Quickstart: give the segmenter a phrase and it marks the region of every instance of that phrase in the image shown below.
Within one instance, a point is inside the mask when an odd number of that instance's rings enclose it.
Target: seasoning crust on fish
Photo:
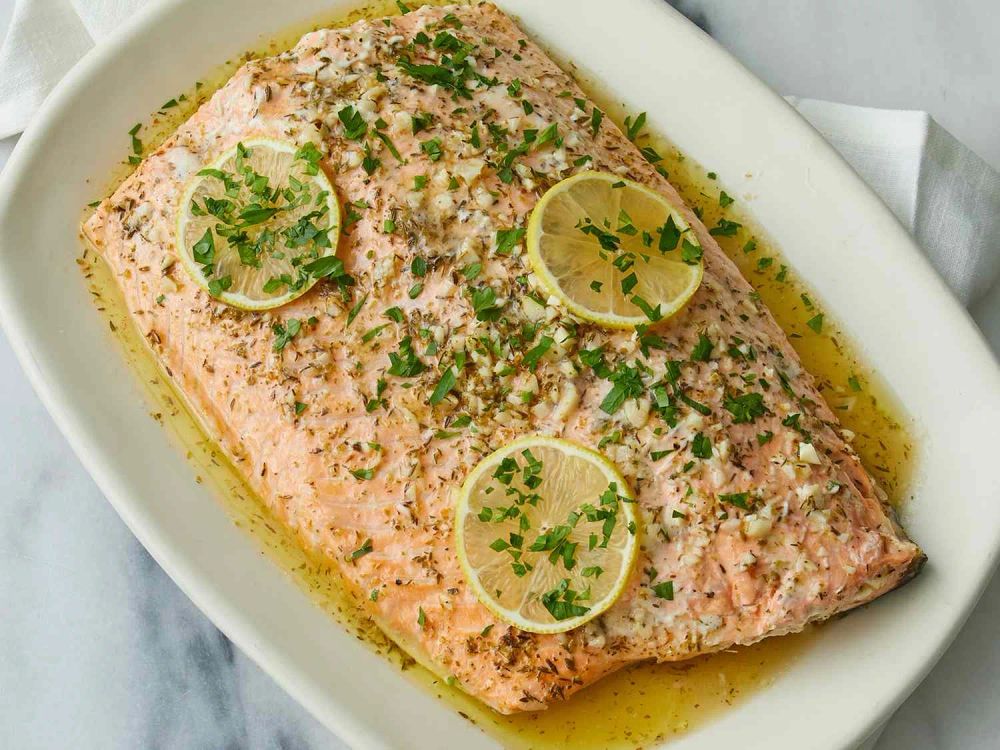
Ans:
[[[135,323],[168,373],[252,488],[312,553],[334,560],[357,601],[389,635],[428,665],[500,712],[541,709],[627,664],[644,659],[675,661],[793,631],[879,597],[911,577],[925,558],[894,521],[892,512],[779,326],[692,211],[682,209],[703,250],[704,279],[685,310],[642,335],[580,322],[540,292],[516,232],[547,187],[585,168],[621,174],[684,206],[674,188],[566,74],[493,4],[433,8],[308,34],[288,53],[249,62],[138,168],[84,225],[85,234],[110,265]],[[462,480],[483,456],[523,435],[556,435],[598,449],[619,468],[637,498],[641,552],[626,591],[603,615],[568,633],[537,636],[497,620],[467,587],[454,549],[453,505]],[[346,292],[325,280],[290,304],[267,313],[238,311],[211,298],[176,264],[175,220],[186,181],[220,154],[253,137],[316,145],[344,209],[338,255],[353,283]],[[545,354],[526,364],[527,331],[553,339]],[[457,357],[463,362],[453,387],[433,405],[430,398]],[[669,408],[654,392],[655,383],[672,383]],[[532,140],[555,124],[558,137],[536,146]],[[655,593],[664,581],[672,581],[672,599]],[[623,398],[609,410],[608,394],[617,387]]]

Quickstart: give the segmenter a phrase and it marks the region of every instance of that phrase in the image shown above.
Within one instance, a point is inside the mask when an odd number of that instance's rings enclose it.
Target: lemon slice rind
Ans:
[[[604,260],[607,279],[600,294],[610,301],[598,309],[587,278],[580,278],[583,266],[594,269],[588,258],[580,261],[579,256],[589,246],[597,259],[598,242],[574,228],[578,221],[588,217],[598,223],[599,217],[591,215],[603,210],[615,221],[621,208],[629,214],[629,197],[643,204],[641,213],[648,215],[659,213],[655,221],[646,223],[645,229],[651,232],[671,217],[678,230],[690,241],[698,243],[684,215],[662,195],[640,184],[609,173],[585,171],[561,181],[546,192],[533,209],[527,228],[526,247],[532,268],[545,290],[559,299],[575,317],[611,328],[629,329],[652,322],[643,310],[627,301],[619,286],[620,275],[612,271],[610,260]],[[656,290],[656,295],[644,300],[652,307],[660,306],[660,322],[678,313],[696,292],[703,278],[703,263],[683,263],[676,249],[669,257],[654,251],[647,252],[654,265],[644,266],[640,260],[634,267],[648,288]],[[556,233],[547,233],[543,227],[547,212],[559,212],[553,223],[562,224]],[[609,201],[594,201],[594,194],[578,201],[573,193],[596,192],[606,191]],[[622,186],[607,192],[612,184]]]
[[[213,178],[195,173],[188,181],[177,204],[175,238],[178,258],[192,280],[208,293],[212,294],[208,280],[189,247],[193,238],[187,233],[192,224],[208,225],[210,220],[202,221],[193,215],[190,208],[194,194],[204,182]],[[248,311],[261,311],[273,309],[287,304],[304,294],[316,283],[316,279],[309,279],[298,288],[288,288],[282,294],[267,294],[260,290],[259,294],[252,296],[243,292],[222,291],[212,297],[231,306]],[[336,194],[323,169],[319,168],[316,175],[297,174],[296,179],[313,184],[317,196],[325,192],[328,224],[321,228],[329,230],[330,247],[324,249],[318,257],[334,256],[338,244],[340,224],[340,209]],[[265,137],[255,137],[241,141],[241,145],[252,152],[260,148],[291,157],[289,164],[294,165],[299,147],[293,143]],[[219,170],[234,158],[237,149],[235,145],[201,168]],[[281,270],[282,265],[291,266],[278,262],[271,264]],[[194,234],[199,236],[203,227],[199,226]],[[284,175],[264,175],[271,178]]]
[[[604,456],[584,446],[564,439],[541,436],[529,436],[512,442],[481,460],[462,484],[456,506],[456,547],[463,572],[475,595],[495,616],[525,631],[539,633],[559,633],[578,627],[603,613],[617,600],[628,584],[637,555],[636,516],[631,492],[617,468]],[[510,571],[509,558],[498,552],[486,552],[490,538],[502,535],[506,529],[480,520],[477,515],[483,506],[501,498],[494,496],[487,504],[477,491],[506,457],[519,456],[526,449],[545,458],[542,463],[553,459],[571,461],[568,478],[579,504],[596,503],[601,492],[614,482],[618,496],[630,500],[618,504],[620,511],[610,549],[588,550],[586,544],[578,545],[574,570],[568,572],[541,555],[535,557],[535,570],[520,578]],[[554,579],[565,578],[573,580],[573,587],[598,586],[598,592],[587,601],[587,613],[558,620],[548,613],[542,614],[537,602],[543,592],[533,581],[544,576]],[[564,521],[564,515],[546,519],[546,506],[559,507],[561,498],[546,497],[546,484],[544,480],[537,490],[543,499],[534,507],[537,525],[524,533],[526,547],[539,531]],[[506,606],[484,580],[488,573],[494,586],[498,577],[506,581],[504,591],[516,598],[523,593],[519,607]],[[597,561],[617,560],[615,569],[605,569],[596,580],[582,578],[581,573]],[[578,480],[586,482],[587,477],[594,481],[600,476],[600,485],[578,490]],[[554,482],[556,473],[551,466],[545,472]],[[484,555],[491,559],[484,565]],[[569,489],[564,481],[561,490]]]

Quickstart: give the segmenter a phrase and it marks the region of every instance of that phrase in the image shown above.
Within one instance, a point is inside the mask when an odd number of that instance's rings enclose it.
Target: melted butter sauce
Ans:
[[[537,750],[572,746],[581,750],[646,748],[705,724],[735,703],[775,682],[810,642],[811,627],[806,632],[676,664],[642,664],[623,669],[544,712],[501,716],[417,664],[360,612],[329,561],[312,558],[251,491],[172,386],[133,325],[110,271],[88,248],[79,261],[93,298],[149,396],[153,417],[162,423],[194,466],[198,482],[209,485],[237,526],[250,533],[268,556],[285,571],[310,598],[339,623],[398,666],[405,676],[433,693],[507,747]],[[661,164],[687,203],[700,209],[704,223],[712,228],[721,217],[744,225],[735,236],[717,238],[769,307],[844,425],[856,433],[855,448],[897,506],[905,500],[916,454],[907,419],[879,377],[858,358],[829,311],[822,310],[806,286],[737,202],[723,208],[718,199],[723,186],[663,138],[647,136],[639,145],[652,145],[663,157]],[[395,2],[380,0],[343,16],[318,18],[274,36],[238,59],[230,60],[144,124],[140,134],[148,152],[187,119],[245,60],[289,49],[305,31],[396,13]],[[580,80],[581,87],[621,126],[626,112],[591,82]],[[132,168],[126,161],[113,175],[108,187],[116,186]],[[806,323],[823,311],[822,331],[813,331]],[[756,241],[753,251],[744,252],[748,239]]]

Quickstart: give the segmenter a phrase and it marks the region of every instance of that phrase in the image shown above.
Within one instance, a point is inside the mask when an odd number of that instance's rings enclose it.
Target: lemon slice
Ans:
[[[516,441],[485,457],[468,476],[461,489],[456,512],[456,542],[462,568],[477,598],[499,617],[525,631],[540,633],[567,632],[604,612],[625,589],[637,555],[636,514],[631,494],[617,468],[599,453],[567,440],[533,435]]]
[[[306,292],[321,276],[342,277],[343,267],[334,256],[339,235],[339,207],[335,192],[319,164],[320,152],[311,142],[301,146],[273,139],[257,138],[240,143],[198,172],[187,184],[177,209],[176,243],[179,256],[186,270],[201,287],[223,302],[246,310],[264,310],[281,306]]]
[[[703,275],[701,246],[681,213],[663,196],[635,182],[610,174],[590,171],[565,179],[549,189],[533,210],[527,229],[527,249],[532,267],[547,291],[556,296],[578,317],[612,328],[628,328],[669,318],[683,307],[700,285]]]

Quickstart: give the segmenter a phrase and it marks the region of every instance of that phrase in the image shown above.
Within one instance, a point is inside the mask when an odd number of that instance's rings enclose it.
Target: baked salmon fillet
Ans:
[[[359,606],[412,655],[500,712],[538,710],[639,659],[674,661],[786,633],[873,600],[914,576],[925,557],[898,526],[884,497],[771,314],[670,183],[562,71],[503,12],[488,4],[418,9],[400,16],[309,33],[288,53],[247,63],[98,207],[83,232],[114,272],[131,315],[165,370],[256,493],[312,553],[335,562]],[[469,589],[456,554],[453,525],[455,496],[468,472],[488,453],[530,433],[560,436],[599,450],[622,471],[637,499],[641,551],[625,591],[604,614],[566,633],[542,635],[521,631],[494,617]],[[314,145],[345,210],[338,254],[354,284],[344,290],[324,280],[294,302],[270,312],[246,312],[221,303],[195,284],[176,260],[175,221],[188,178],[241,141],[260,137]],[[614,331],[578,320],[538,287],[517,232],[546,188],[584,168],[616,173],[650,187],[680,207],[703,249],[704,282],[681,313],[655,327],[655,345],[634,330]],[[609,371],[631,375],[634,390],[609,414],[605,397],[615,385]],[[430,396],[458,354],[462,363],[452,392],[432,405]],[[525,363],[525,352],[542,330],[554,341],[544,356]],[[649,387],[668,378],[675,388],[668,408],[651,396]],[[537,148],[518,148],[554,123],[560,136]],[[673,582],[672,599],[654,593],[656,582]],[[607,369],[580,354],[600,350]],[[697,435],[714,446],[708,453],[694,445]],[[485,294],[493,314],[481,315]]]

